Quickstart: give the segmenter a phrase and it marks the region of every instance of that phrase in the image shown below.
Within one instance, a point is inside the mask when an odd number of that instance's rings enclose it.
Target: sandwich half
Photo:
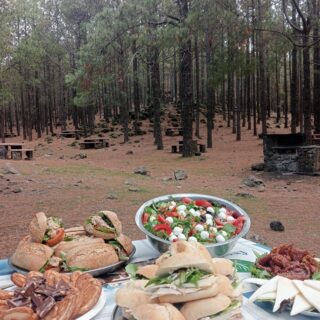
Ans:
[[[95,215],[91,216],[85,221],[84,226],[85,230],[90,234],[96,237],[102,238],[106,240],[114,239],[120,235],[122,231],[122,226],[120,221],[115,213],[111,211],[100,211]]]

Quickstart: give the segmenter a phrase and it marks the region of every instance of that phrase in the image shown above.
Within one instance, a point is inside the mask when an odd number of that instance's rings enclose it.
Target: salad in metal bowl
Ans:
[[[188,197],[183,197],[179,199],[174,198],[156,202],[144,207],[142,217],[141,216],[143,227],[150,233],[162,239],[172,242],[179,240],[186,240],[192,242],[199,242],[205,244],[209,244],[222,243],[231,239],[239,234],[242,230],[246,221],[246,217],[238,212],[229,208],[224,205],[217,202],[204,199],[192,199]]]

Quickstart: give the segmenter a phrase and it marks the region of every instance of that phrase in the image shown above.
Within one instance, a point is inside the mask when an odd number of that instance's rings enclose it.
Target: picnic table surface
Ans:
[[[254,287],[245,285],[244,289],[242,311],[244,320],[274,320],[278,319],[283,320],[306,320],[311,318],[300,316],[290,317],[289,313],[286,311],[282,313],[272,313],[272,304],[249,303],[248,298],[252,293]],[[256,260],[255,252],[264,253],[269,252],[269,248],[245,239],[240,239],[234,248],[229,253],[225,255],[226,258],[237,261],[237,265],[241,265],[237,275],[242,279],[249,277],[248,268],[248,264],[252,263]],[[103,289],[107,296],[107,299],[103,309],[93,320],[112,320],[112,313],[116,305],[115,302],[115,291],[122,286],[127,279],[119,277],[119,279],[105,284]],[[161,254],[155,250],[147,240],[137,240],[132,242],[136,248],[136,252],[131,262],[132,263],[137,263],[157,258]],[[10,279],[10,274],[15,271],[8,265],[8,260],[6,259],[0,261],[0,288],[2,283],[7,284]]]

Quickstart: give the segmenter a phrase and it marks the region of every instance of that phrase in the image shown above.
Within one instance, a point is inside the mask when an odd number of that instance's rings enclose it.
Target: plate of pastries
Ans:
[[[107,298],[106,293],[102,290],[102,286],[100,281],[92,277],[92,275],[78,271],[68,275],[50,269],[43,273],[36,271],[31,271],[25,275],[17,273],[12,274],[11,279],[15,286],[8,290],[0,290],[0,319],[7,320],[52,320],[56,319],[63,320],[87,320],[91,319],[103,309]]]

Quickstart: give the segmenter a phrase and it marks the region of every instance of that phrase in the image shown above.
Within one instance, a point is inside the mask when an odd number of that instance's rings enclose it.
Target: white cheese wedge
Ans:
[[[303,283],[303,281],[295,280],[292,281],[299,290],[305,299],[316,309],[320,312],[320,292],[317,290],[310,287]]]
[[[276,276],[268,281],[263,285],[255,291],[249,299],[249,301],[253,302],[256,300],[262,295],[266,293],[275,292],[277,289],[277,287],[279,276]]]
[[[298,293],[295,297],[294,301],[290,314],[292,316],[294,316],[302,312],[312,309],[312,305],[305,299],[301,293]]]
[[[305,280],[304,283],[308,286],[313,288],[314,289],[318,290],[320,293],[320,281],[318,280]]]
[[[277,293],[275,303],[273,308],[273,312],[274,312],[278,311],[281,305],[281,302],[285,300],[292,299],[299,293],[299,291],[290,279],[283,277],[279,276],[277,287]]]

